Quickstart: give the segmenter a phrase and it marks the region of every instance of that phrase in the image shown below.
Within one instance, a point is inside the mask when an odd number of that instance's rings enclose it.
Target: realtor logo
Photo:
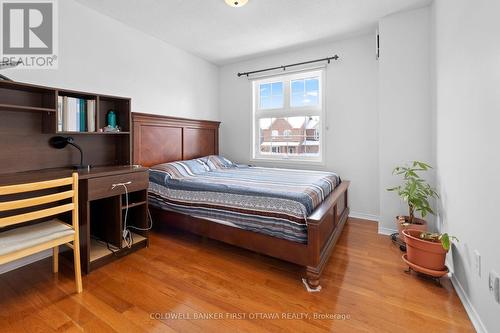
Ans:
[[[55,68],[57,58],[56,54],[57,46],[57,26],[56,5],[55,0],[33,0],[29,1],[9,0],[0,0],[1,5],[2,29],[2,61],[18,62],[20,66],[28,68]]]

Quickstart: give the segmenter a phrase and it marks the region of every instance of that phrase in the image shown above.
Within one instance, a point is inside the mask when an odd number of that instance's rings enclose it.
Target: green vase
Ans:
[[[117,126],[117,121],[115,112],[113,110],[109,110],[107,115],[107,119],[108,125],[109,126],[113,128],[116,128]]]

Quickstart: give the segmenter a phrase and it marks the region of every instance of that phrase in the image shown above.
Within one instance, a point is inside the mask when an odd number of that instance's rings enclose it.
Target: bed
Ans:
[[[313,171],[261,168],[237,164],[218,155],[218,122],[193,120],[133,113],[133,149],[134,163],[150,167],[150,200],[151,212],[156,223],[190,232],[301,265],[305,268],[305,282],[310,290],[319,290],[321,274],[346,222],[349,211],[348,204],[348,181],[342,181],[335,173]]]

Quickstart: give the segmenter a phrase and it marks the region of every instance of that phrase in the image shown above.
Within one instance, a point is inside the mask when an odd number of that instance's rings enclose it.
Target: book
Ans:
[[[75,98],[75,104],[76,122],[74,131],[79,132],[80,130],[80,100],[81,99]]]
[[[94,100],[88,100],[87,103],[87,130],[90,132],[95,132],[96,130],[96,119],[95,106],[96,101]]]
[[[96,100],[89,100],[64,96],[58,96],[57,115],[57,132],[96,132]]]
[[[65,96],[63,98],[63,131],[69,131],[69,103],[68,98],[69,97]]]
[[[58,96],[57,109],[57,131],[59,132],[63,131],[63,121],[64,123],[63,116],[63,98],[62,96]]]
[[[79,131],[79,117],[78,98],[68,97],[68,105],[67,110],[68,108],[67,116],[68,114],[67,121],[67,131],[75,132]]]
[[[82,132],[86,132],[86,119],[87,121],[86,112],[86,101],[83,99],[79,99],[79,131]]]

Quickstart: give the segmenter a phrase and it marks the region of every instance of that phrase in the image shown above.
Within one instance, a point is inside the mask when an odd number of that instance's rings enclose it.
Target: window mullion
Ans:
[[[291,90],[290,86],[291,82],[290,80],[285,80],[283,81],[284,89],[284,109],[290,109],[290,96]]]

